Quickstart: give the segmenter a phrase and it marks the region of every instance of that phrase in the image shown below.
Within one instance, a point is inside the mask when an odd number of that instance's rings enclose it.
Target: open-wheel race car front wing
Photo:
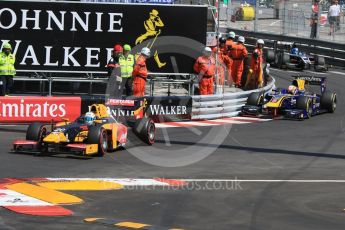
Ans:
[[[34,153],[38,154],[49,153],[72,153],[80,155],[93,155],[98,153],[98,144],[73,143],[68,143],[64,144],[60,143],[59,144],[53,143],[45,143],[36,141],[26,140],[17,140],[13,142],[13,147],[12,152],[16,152],[17,153],[21,152],[24,153]]]

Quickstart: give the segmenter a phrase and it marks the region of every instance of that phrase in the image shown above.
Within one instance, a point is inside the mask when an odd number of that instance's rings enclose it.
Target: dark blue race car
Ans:
[[[336,110],[337,97],[335,92],[326,91],[326,77],[302,76],[295,76],[292,84],[286,89],[278,88],[269,93],[265,94],[258,92],[251,93],[248,98],[246,105],[242,107],[241,114],[245,116],[251,116],[266,115],[272,117],[282,116],[286,118],[297,119],[306,119],[318,114],[329,112],[332,113]],[[316,93],[312,91],[306,90],[306,86],[312,88],[312,86],[319,86],[320,92]]]
[[[303,51],[306,47],[302,46],[301,44],[296,42],[292,42],[274,41],[273,44],[273,49],[267,49],[265,57],[266,62],[273,66],[280,68],[299,70],[310,70],[314,69],[316,71],[323,71],[323,72],[328,70],[328,66],[326,65],[325,58],[321,56],[315,55],[310,55]]]

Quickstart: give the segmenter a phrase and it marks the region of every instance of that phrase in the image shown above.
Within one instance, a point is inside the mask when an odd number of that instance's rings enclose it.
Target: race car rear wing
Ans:
[[[293,76],[294,80],[301,80],[305,82],[305,84],[312,85],[320,85],[321,87],[321,93],[323,93],[326,89],[326,77],[319,77],[307,75],[299,75],[297,76]]]

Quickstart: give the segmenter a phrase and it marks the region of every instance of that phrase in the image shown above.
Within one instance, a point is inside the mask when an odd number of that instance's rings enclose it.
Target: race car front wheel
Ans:
[[[264,101],[264,97],[262,93],[258,92],[254,92],[250,94],[247,100],[247,105],[258,106],[263,105]]]
[[[296,104],[297,109],[300,109],[306,111],[307,113],[308,118],[310,118],[311,117],[313,113],[312,102],[311,98],[304,96],[302,96],[298,98]]]
[[[26,140],[30,140],[35,141],[42,142],[44,137],[47,135],[47,129],[44,124],[36,122],[32,123],[31,123],[28,128],[26,134]]]
[[[90,126],[89,129],[88,133],[88,137],[87,142],[91,144],[98,144],[98,151],[97,156],[102,156],[106,154],[108,147],[108,138],[106,130],[101,126]]]

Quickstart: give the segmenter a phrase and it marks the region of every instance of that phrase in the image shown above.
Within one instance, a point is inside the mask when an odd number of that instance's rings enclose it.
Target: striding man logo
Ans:
[[[154,9],[151,9],[153,10],[149,13],[149,17],[144,23],[144,25],[146,32],[138,37],[135,42],[136,45],[141,43],[146,40],[153,37],[154,38],[152,42],[152,43],[147,45],[148,48],[152,49],[157,38],[160,34],[161,32],[161,28],[163,28],[164,24],[159,15],[158,11]],[[154,55],[154,59],[160,69],[166,65],[166,62],[161,62],[157,50],[155,50]]]

